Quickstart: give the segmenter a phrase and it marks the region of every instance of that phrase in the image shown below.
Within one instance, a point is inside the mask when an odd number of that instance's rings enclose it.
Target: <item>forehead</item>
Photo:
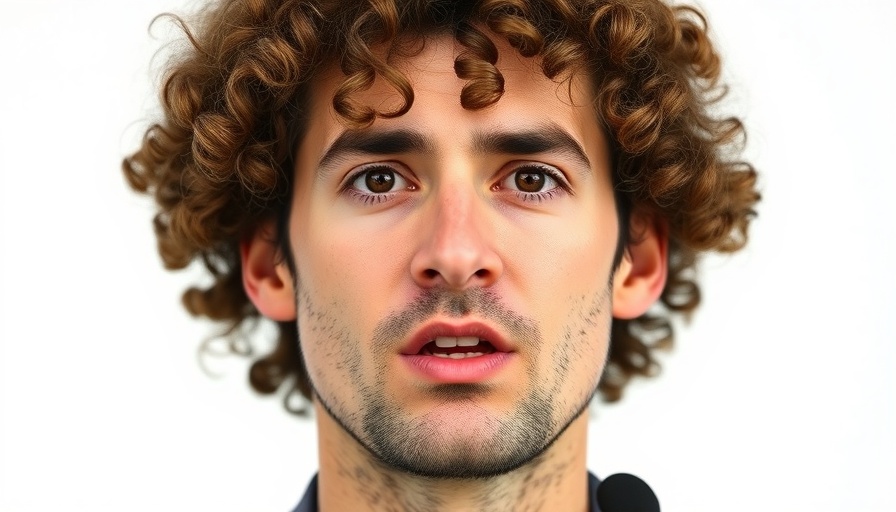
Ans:
[[[459,54],[469,50],[449,35],[441,34],[426,37],[419,47],[420,51],[410,56],[390,58],[388,63],[407,79],[413,91],[413,102],[410,110],[396,118],[377,117],[371,128],[412,128],[417,131],[462,142],[463,134],[483,131],[525,129],[548,125],[558,127],[578,142],[595,161],[604,161],[608,156],[607,145],[593,107],[593,90],[586,74],[572,72],[556,80],[548,79],[541,70],[540,59],[523,57],[499,36],[488,34],[498,49],[498,59],[493,69],[482,63],[487,72],[494,73],[495,68],[503,80],[503,93],[498,101],[486,107],[472,110],[461,107],[461,91],[472,82],[456,75],[455,61]],[[333,99],[347,79],[336,64],[323,69],[310,86],[306,131],[301,146],[325,148],[350,128],[334,108]],[[403,104],[404,96],[378,76],[371,87],[349,95],[356,106],[369,107],[379,112],[393,111]]]

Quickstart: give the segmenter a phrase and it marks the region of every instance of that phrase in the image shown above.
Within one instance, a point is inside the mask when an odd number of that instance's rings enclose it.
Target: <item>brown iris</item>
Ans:
[[[393,187],[395,183],[394,171],[382,169],[384,170],[373,170],[366,173],[365,178],[365,184],[371,192],[378,193],[382,193],[389,192]]]
[[[545,173],[540,171],[518,171],[515,175],[515,183],[519,191],[532,193],[539,192],[544,187],[545,181]]]

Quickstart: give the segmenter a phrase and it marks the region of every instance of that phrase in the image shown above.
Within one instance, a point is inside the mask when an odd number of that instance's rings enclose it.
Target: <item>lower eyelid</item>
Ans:
[[[345,189],[345,193],[366,205],[375,204],[379,204],[394,198],[397,192],[390,192],[379,194],[374,194],[362,192],[350,187]]]
[[[515,195],[525,202],[542,202],[553,198],[560,194],[566,194],[567,192],[563,186],[559,185],[546,191],[543,191],[531,193],[526,193],[518,191],[513,191]]]

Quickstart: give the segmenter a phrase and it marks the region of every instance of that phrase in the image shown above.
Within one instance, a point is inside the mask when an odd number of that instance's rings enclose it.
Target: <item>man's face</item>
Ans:
[[[544,77],[535,60],[523,58],[497,40],[506,93],[495,105],[474,112],[462,109],[459,99],[464,82],[453,73],[455,55],[464,49],[448,37],[430,39],[422,53],[398,64],[414,88],[415,100],[409,113],[394,119],[379,119],[363,131],[347,130],[332,109],[331,100],[343,76],[337,72],[327,73],[313,84],[308,129],[298,151],[289,238],[297,272],[297,313],[301,346],[317,400],[338,423],[382,461],[404,471],[438,477],[468,477],[500,474],[526,463],[543,451],[586,407],[597,386],[608,348],[613,264],[618,232],[607,144],[591,106],[590,88],[585,80],[557,83]],[[354,99],[380,110],[396,106],[397,95],[380,81]]]

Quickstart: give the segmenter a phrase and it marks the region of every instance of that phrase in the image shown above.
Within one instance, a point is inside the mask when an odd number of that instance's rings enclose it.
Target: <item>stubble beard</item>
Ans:
[[[445,405],[461,417],[477,416],[476,422],[448,421],[442,417],[409,417],[399,404],[382,396],[372,397],[362,421],[362,428],[368,441],[367,447],[381,461],[394,469],[420,476],[444,479],[468,479],[492,477],[510,472],[530,462],[548,446],[556,429],[553,405],[542,392],[530,392],[510,415],[502,417],[481,410],[472,397],[480,393],[471,385],[455,385],[451,388],[438,390]]]
[[[385,383],[385,362],[397,339],[402,339],[414,328],[438,311],[457,318],[473,311],[501,326],[518,344],[536,354],[543,343],[537,323],[503,307],[495,294],[486,289],[474,289],[460,295],[443,293],[437,290],[427,291],[407,309],[391,315],[380,322],[373,336],[375,378],[371,385],[359,385],[362,414],[340,413],[311,383],[315,398],[331,418],[379,461],[391,469],[418,476],[440,479],[483,479],[503,475],[535,461],[587,408],[597,389],[597,378],[593,388],[582,396],[576,407],[566,410],[566,417],[557,417],[556,397],[566,376],[555,366],[549,386],[539,385],[534,360],[526,368],[531,383],[525,395],[521,396],[512,412],[500,415],[490,412],[476,401],[490,392],[488,385],[475,383],[433,385],[429,389],[433,397],[462,417],[466,414],[479,420],[475,425],[465,425],[463,421],[448,421],[440,414],[432,413],[412,417],[400,401],[387,395]]]

